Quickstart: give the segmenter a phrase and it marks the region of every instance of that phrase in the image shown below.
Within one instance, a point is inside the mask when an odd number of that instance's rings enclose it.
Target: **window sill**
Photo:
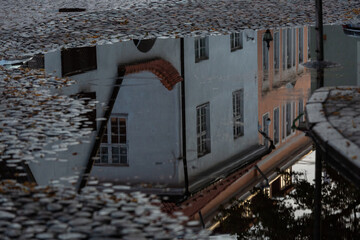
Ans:
[[[195,63],[201,62],[202,61],[207,60],[210,58],[206,56],[207,57],[203,57],[197,58],[195,59]]]
[[[238,50],[242,50],[243,49],[242,45],[241,47],[237,47],[231,48],[231,52],[234,52]]]
[[[70,72],[69,72],[62,74],[62,77],[67,77],[71,76],[85,73],[90,71],[97,70],[97,66],[93,66],[93,67],[86,68],[77,70]]]
[[[239,135],[235,136],[234,135],[234,140],[238,139],[244,136],[244,134]]]
[[[203,157],[211,152],[209,151],[207,152],[205,152],[200,154],[199,153],[197,157],[199,158]]]
[[[113,163],[94,163],[94,166],[107,167],[129,167],[129,164]]]

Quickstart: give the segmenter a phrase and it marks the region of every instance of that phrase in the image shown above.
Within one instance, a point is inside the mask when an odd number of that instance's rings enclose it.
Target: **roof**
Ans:
[[[136,73],[144,71],[149,71],[151,72],[159,78],[161,82],[168,90],[172,90],[175,85],[179,82],[183,80],[183,79],[179,74],[175,67],[169,62],[165,60],[161,59],[155,59],[157,60],[152,60],[147,62],[135,64],[128,65],[124,66],[125,70],[125,75],[131,74],[132,73]]]

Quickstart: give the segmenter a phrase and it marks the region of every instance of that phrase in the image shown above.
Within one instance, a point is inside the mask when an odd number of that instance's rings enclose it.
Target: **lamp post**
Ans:
[[[267,29],[263,37],[263,42],[264,40],[267,44],[267,47],[269,51],[270,46],[270,42],[273,41],[273,38],[269,29]]]

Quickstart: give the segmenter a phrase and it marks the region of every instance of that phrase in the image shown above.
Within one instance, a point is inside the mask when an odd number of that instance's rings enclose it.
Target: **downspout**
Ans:
[[[105,134],[107,124],[111,114],[118,94],[123,80],[123,76],[125,75],[125,67],[123,66],[119,66],[118,69],[118,76],[116,80],[115,85],[113,88],[113,91],[108,103],[108,106],[104,114],[104,118],[107,120],[101,122],[101,125],[96,137],[94,145],[91,153],[85,170],[82,176],[81,175],[80,183],[78,188],[78,192],[80,193],[82,188],[86,186],[88,178],[90,174],[92,167],[94,163],[94,159],[98,153],[103,135]]]
[[[184,38],[180,38],[180,45],[181,74],[181,78],[182,76],[183,80],[181,83],[181,103],[182,109],[181,113],[182,119],[182,156],[183,162],[184,174],[185,194],[184,192],[185,198],[190,195],[189,188],[188,176],[188,172],[186,154],[186,125],[185,96],[185,78],[184,69],[185,65],[184,52]]]
[[[313,215],[314,219],[313,234],[313,240],[319,240],[322,238],[321,227],[321,212],[322,204],[321,200],[322,196],[321,197],[322,181],[322,160],[323,156],[320,153],[320,149],[318,146],[317,148],[315,160],[315,181],[314,204],[314,210]],[[324,62],[324,56],[323,33],[323,17],[322,4],[322,0],[315,0],[316,14],[316,29],[317,33],[316,36],[317,42],[316,40],[317,61],[319,65]],[[317,88],[324,87],[324,68],[318,66],[317,71]]]

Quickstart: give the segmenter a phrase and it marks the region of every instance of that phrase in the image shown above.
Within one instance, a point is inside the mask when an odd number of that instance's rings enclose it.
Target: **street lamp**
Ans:
[[[270,42],[273,41],[273,38],[269,29],[267,29],[263,37],[263,42],[264,40],[267,44],[267,47],[269,51],[270,46]]]

